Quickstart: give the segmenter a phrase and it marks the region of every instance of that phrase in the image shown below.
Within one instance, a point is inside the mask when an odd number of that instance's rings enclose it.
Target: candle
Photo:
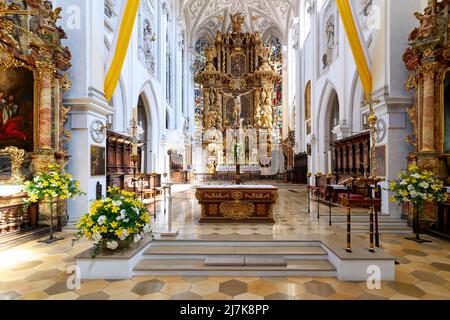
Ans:
[[[331,175],[332,171],[332,153],[330,150],[328,153],[328,173],[330,173]]]
[[[164,159],[164,173],[169,173],[169,160],[168,156],[165,156]]]
[[[132,119],[132,135],[133,137],[137,137],[137,127],[138,115],[138,111],[137,107],[135,107],[133,108]]]
[[[138,148],[137,143],[135,140],[132,144],[132,155],[134,156],[138,156]]]
[[[142,148],[141,151],[141,173],[146,173],[144,172],[145,170],[145,155],[144,148]]]
[[[152,155],[153,159],[152,160],[153,172],[156,172],[157,160],[157,156],[155,152],[153,152],[153,157]]]

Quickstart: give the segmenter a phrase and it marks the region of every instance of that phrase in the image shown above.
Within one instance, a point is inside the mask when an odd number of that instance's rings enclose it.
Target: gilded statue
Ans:
[[[233,33],[237,33],[238,34],[242,33],[242,26],[244,22],[244,16],[241,14],[243,13],[237,13],[233,15],[231,15],[231,17]]]
[[[416,38],[419,39],[425,39],[429,38],[432,34],[435,26],[435,16],[433,12],[433,8],[431,7],[427,7],[424,12],[425,13],[421,14],[418,12],[414,13],[415,17],[420,21],[420,27],[416,29]]]
[[[61,7],[57,7],[56,9],[50,11],[50,20],[55,23],[61,18],[60,13],[62,12],[62,8]]]
[[[272,119],[273,119],[272,115],[272,111],[269,90],[267,89],[263,89],[261,95],[262,106],[261,115],[261,128],[268,129],[272,129]]]
[[[269,62],[270,54],[271,52],[269,47],[266,46],[262,48],[261,57],[262,55],[262,64],[260,68],[260,71],[273,71],[273,70]]]
[[[206,47],[204,50],[204,54],[207,59],[207,64],[205,70],[206,71],[216,71],[216,67],[214,65],[214,58],[218,57],[217,56],[217,50],[215,46],[209,46],[211,47]]]
[[[222,106],[221,95],[220,90],[216,89],[215,105],[216,113],[216,128],[221,131],[222,129],[222,123],[223,119],[222,114]]]
[[[213,110],[212,110],[206,114],[206,129],[209,129],[215,127],[216,123],[216,112]]]
[[[19,44],[12,34],[14,29],[14,22],[4,17],[0,17],[0,41],[1,41],[8,46],[12,47],[18,51],[20,51],[20,47]]]
[[[220,31],[217,31],[216,36],[216,42],[221,43],[222,41],[222,35]]]
[[[208,62],[212,62],[215,57],[216,59],[217,53],[217,51],[215,47],[213,46],[209,46],[211,47],[206,47],[204,50],[205,57],[206,57]]]
[[[260,117],[261,109],[261,102],[260,98],[261,90],[256,88],[254,96],[255,106],[255,120],[254,118],[256,128],[259,128],[261,125],[261,115]]]

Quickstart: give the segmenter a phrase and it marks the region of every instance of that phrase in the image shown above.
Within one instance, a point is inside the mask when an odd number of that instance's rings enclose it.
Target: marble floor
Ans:
[[[450,299],[450,243],[428,237],[434,242],[421,245],[405,240],[403,235],[381,234],[381,247],[395,256],[400,264],[396,268],[396,282],[382,283],[380,289],[368,289],[366,282],[343,282],[333,278],[289,277],[266,278],[262,277],[137,277],[128,280],[116,281],[97,280],[93,281],[82,281],[80,289],[70,289],[67,284],[73,271],[74,256],[89,248],[90,244],[84,241],[72,246],[73,235],[67,232],[57,234],[67,239],[50,245],[39,244],[35,241],[24,244],[0,253],[0,300],[23,299],[145,299],[221,300],[234,299],[238,300],[283,299],[313,300],[328,299],[340,300],[405,299]],[[275,210],[276,225],[250,224],[198,224],[200,209],[195,199],[195,192],[192,186],[177,186],[174,191],[173,209],[174,215],[174,227],[178,229],[182,237],[199,238],[205,236],[228,237],[232,236],[269,237],[277,240],[290,239],[307,235],[331,235],[340,232],[338,228],[330,227],[323,221],[317,221],[315,215],[307,213],[306,191],[304,187],[280,184],[280,198]],[[159,213],[154,225],[155,230],[161,230],[166,222],[164,213]],[[367,235],[357,235],[360,237],[367,241]]]

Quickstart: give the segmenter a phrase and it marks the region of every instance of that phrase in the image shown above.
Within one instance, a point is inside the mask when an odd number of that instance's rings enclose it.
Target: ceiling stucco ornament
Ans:
[[[217,30],[225,33],[231,29],[231,22],[230,15],[240,12],[244,14],[245,20],[243,24],[243,32],[259,32],[263,35],[268,30],[277,33],[277,36],[287,39],[290,21],[294,14],[296,6],[298,5],[297,0],[180,0],[183,10],[187,28],[190,32],[191,36],[191,41],[195,42],[198,37],[206,34],[213,40]]]

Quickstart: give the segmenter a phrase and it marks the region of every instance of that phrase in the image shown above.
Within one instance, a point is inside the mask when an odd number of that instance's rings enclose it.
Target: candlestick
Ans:
[[[132,155],[136,157],[137,159],[138,153],[138,148],[137,141],[133,141],[132,146]]]
[[[138,111],[137,107],[135,107],[133,108],[132,119],[132,135],[133,137],[137,137],[137,127],[138,115]]]
[[[328,151],[328,173],[330,173],[331,175],[332,171],[332,152],[330,151]]]

